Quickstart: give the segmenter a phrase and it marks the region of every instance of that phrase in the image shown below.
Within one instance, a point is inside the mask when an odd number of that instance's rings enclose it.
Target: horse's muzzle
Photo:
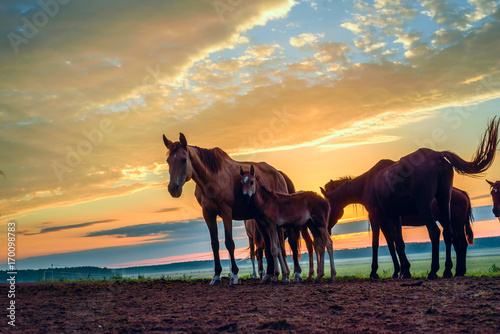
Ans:
[[[172,184],[171,182],[168,186],[168,190],[170,194],[172,197],[177,198],[181,196],[182,192],[182,188],[180,185],[176,184]]]
[[[500,217],[500,209],[496,207],[494,207],[492,211],[495,216],[496,217]]]

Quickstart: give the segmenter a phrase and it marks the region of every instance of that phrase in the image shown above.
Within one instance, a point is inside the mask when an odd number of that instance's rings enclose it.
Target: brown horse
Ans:
[[[326,194],[331,205],[343,205],[347,198],[353,203],[359,203],[365,206],[369,214],[369,219],[372,226],[372,265],[371,278],[377,278],[379,235],[381,228],[386,237],[390,232],[394,237],[397,252],[401,263],[401,272],[403,277],[410,277],[410,264],[406,256],[404,242],[402,237],[401,216],[413,215],[417,214],[428,229],[432,244],[432,259],[431,270],[428,275],[428,279],[436,279],[439,268],[439,240],[440,232],[433,215],[432,204],[435,199],[441,217],[440,222],[443,228],[443,234],[446,246],[446,275],[451,276],[451,246],[453,233],[450,221],[450,206],[453,176],[453,169],[461,174],[480,174],[490,167],[494,159],[498,142],[498,122],[495,118],[491,121],[471,163],[465,161],[455,154],[448,151],[439,152],[426,148],[422,148],[402,158],[397,162],[382,169],[378,164],[387,164],[387,160],[380,162],[364,174],[355,178],[332,192]]]
[[[263,258],[265,246],[264,239],[257,227],[257,222],[253,219],[248,220],[244,220],[245,229],[249,240],[250,259],[251,259],[253,274],[253,278],[257,278],[257,273],[255,267],[255,258],[257,258],[258,272],[260,278],[262,279],[265,274],[263,263]]]
[[[500,221],[500,181],[493,182],[486,180],[486,181],[491,187],[491,194],[493,203],[493,207],[492,211],[496,218],[497,217]]]
[[[195,196],[202,209],[203,215],[209,230],[215,265],[214,276],[210,285],[221,284],[220,275],[222,268],[219,255],[219,244],[216,217],[220,216],[223,220],[225,235],[225,244],[230,256],[232,273],[231,284],[239,284],[238,269],[234,256],[235,247],[232,235],[232,219],[238,220],[253,219],[253,211],[249,209],[248,204],[242,195],[239,169],[241,165],[249,167],[253,163],[261,176],[262,183],[268,188],[281,193],[293,192],[293,184],[286,175],[264,162],[257,163],[243,162],[237,162],[232,159],[221,148],[206,149],[195,146],[188,145],[185,136],[181,133],[178,142],[172,142],[163,135],[163,141],[168,150],[167,162],[169,166],[170,181],[168,185],[168,190],[172,197],[176,198],[181,196],[184,183],[192,179],[196,182]],[[269,237],[264,235],[266,246],[266,258],[271,258],[269,251]],[[285,261],[282,273],[285,280],[289,277],[289,271]],[[267,272],[274,272],[274,262],[267,260]],[[280,246],[284,253],[284,240]],[[282,236],[278,239],[283,240]]]
[[[451,222],[453,233],[453,245],[456,253],[457,263],[455,276],[464,276],[466,272],[466,255],[468,244],[473,244],[473,233],[471,228],[472,214],[470,199],[466,192],[453,187],[450,204],[451,214]],[[384,233],[393,262],[394,268],[393,278],[399,277],[400,267],[395,251],[394,237],[391,232],[386,236]],[[349,177],[344,177],[335,181],[331,180],[321,189],[324,195],[333,191],[342,185],[353,179]],[[418,215],[401,216],[402,226],[424,226],[425,224],[420,220]],[[335,220],[329,224],[335,225],[343,213],[344,208],[339,205],[332,205],[331,219]],[[435,200],[432,202],[432,210],[434,218],[439,221],[441,219],[439,209]],[[389,160],[382,160],[377,166],[383,169],[396,162]],[[444,277],[450,274],[445,272]]]
[[[328,251],[330,259],[331,273],[331,279],[333,280],[336,274],[333,257],[333,246],[328,231],[328,221],[330,210],[329,204],[324,198],[313,192],[300,192],[292,194],[281,194],[269,190],[261,183],[261,179],[252,165],[249,172],[244,172],[240,166],[242,190],[242,194],[248,198],[255,210],[258,224],[260,229],[265,229],[270,236],[276,236],[278,228],[294,226],[296,230],[301,227],[306,226],[313,233],[314,239],[314,243],[317,259],[317,274],[316,281],[319,282],[324,275],[324,268],[325,246]],[[276,239],[272,239],[271,243],[272,247],[271,252],[275,262],[277,261],[278,251]],[[277,282],[277,272],[272,273],[272,277],[268,273],[263,281],[271,280],[271,282]]]

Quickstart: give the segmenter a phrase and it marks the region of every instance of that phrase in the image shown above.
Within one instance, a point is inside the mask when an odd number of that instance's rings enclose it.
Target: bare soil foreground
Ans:
[[[500,333],[500,277],[466,277],[431,281],[424,279],[411,279],[407,280],[389,279],[374,281],[363,279],[344,279],[331,283],[306,283],[270,286],[251,280],[244,280],[241,286],[230,286],[225,279],[222,286],[208,286],[208,280],[171,280],[53,283],[25,283],[17,286],[16,297],[16,331],[26,333],[85,332],[179,332],[202,333],[236,332],[245,333],[292,332],[303,333],[326,332],[389,332]],[[0,331],[5,332],[8,326],[6,316],[2,316]],[[6,285],[2,283],[2,291],[6,291]]]

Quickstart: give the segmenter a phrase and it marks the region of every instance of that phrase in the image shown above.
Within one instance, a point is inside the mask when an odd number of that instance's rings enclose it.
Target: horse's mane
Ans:
[[[214,174],[220,171],[222,167],[222,163],[228,160],[229,156],[226,152],[221,149],[217,147],[210,149],[201,148],[196,146],[192,146],[198,150],[200,159],[207,169]]]
[[[221,149],[217,147],[210,149],[201,148],[196,146],[189,146],[194,148],[198,151],[198,155],[201,161],[204,165],[210,172],[215,174],[221,170],[223,162],[230,159],[229,155]],[[173,142],[169,147],[169,156],[175,153],[179,148],[184,147],[180,142]]]
[[[351,176],[344,176],[334,180],[330,180],[325,186],[325,190],[328,192],[330,192],[336,189],[347,182],[352,180],[354,178]]]

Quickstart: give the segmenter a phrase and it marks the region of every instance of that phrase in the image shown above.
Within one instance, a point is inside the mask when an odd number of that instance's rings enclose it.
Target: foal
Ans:
[[[259,184],[259,178],[255,173],[254,168],[252,164],[250,172],[246,172],[240,167],[241,180],[243,195],[249,199],[255,211],[255,215],[259,224],[263,224],[262,228],[266,229],[271,240],[271,253],[276,264],[279,250],[276,229],[289,227],[298,228],[303,226],[307,226],[313,234],[314,240],[314,246],[317,258],[317,273],[316,282],[319,282],[324,275],[325,246],[329,254],[331,270],[331,280],[334,280],[336,273],[333,256],[333,246],[328,231],[328,224],[330,211],[330,207],[327,201],[322,197],[315,193],[310,191],[291,194],[282,194],[270,191],[264,186]],[[265,282],[270,279],[269,275],[273,274],[272,281],[273,283],[277,281],[277,269],[274,273],[267,273],[263,280]]]

